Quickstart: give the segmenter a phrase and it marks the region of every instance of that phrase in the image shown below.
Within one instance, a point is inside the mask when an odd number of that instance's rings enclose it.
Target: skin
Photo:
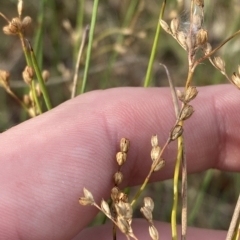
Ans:
[[[149,154],[151,149],[150,139],[153,134],[158,134],[161,147],[165,142],[175,120],[173,106],[169,89],[155,88],[150,89],[136,88],[118,88],[108,90],[91,92],[64,103],[43,115],[27,121],[0,134],[1,157],[0,180],[1,184],[0,193],[0,227],[1,239],[47,240],[88,239],[111,239],[111,230],[106,230],[109,226],[98,227],[82,231],[96,214],[96,209],[90,206],[84,207],[79,205],[78,200],[83,194],[82,190],[84,186],[91,191],[97,203],[108,198],[112,184],[112,175],[117,169],[115,155],[119,148],[119,141],[121,137],[128,137],[131,143],[127,161],[123,167],[124,180],[122,187],[129,185],[135,185],[143,182],[151,163]],[[195,112],[185,125],[185,135],[188,169],[190,173],[199,172],[211,168],[229,171],[240,171],[240,163],[239,159],[240,149],[239,125],[240,113],[239,109],[240,99],[238,90],[228,84],[219,86],[198,88],[199,94],[191,103],[194,107]],[[160,181],[172,177],[176,155],[176,141],[169,146],[164,153],[166,164],[165,168],[152,176],[152,181]],[[206,230],[189,228],[188,233],[189,239],[224,239],[227,233],[220,231]],[[144,221],[138,220],[133,225],[134,233],[141,239],[149,239],[147,232],[147,225]],[[170,239],[170,227],[165,223],[156,223],[162,239]]]

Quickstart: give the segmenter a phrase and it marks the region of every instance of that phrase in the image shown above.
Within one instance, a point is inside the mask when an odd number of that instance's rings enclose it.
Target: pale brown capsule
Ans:
[[[141,212],[147,220],[151,223],[152,223],[152,220],[153,218],[151,209],[150,209],[146,207],[141,207],[140,210]]]
[[[153,211],[154,207],[154,203],[152,199],[153,198],[147,197],[145,197],[143,201],[144,201],[144,206],[148,208],[152,211]]]
[[[121,166],[125,163],[127,158],[127,154],[123,152],[118,152],[116,155],[116,160],[119,166]]]
[[[180,113],[179,120],[188,120],[186,119],[190,118],[194,111],[193,107],[190,105],[185,105]]]
[[[83,189],[84,195],[84,197],[93,203],[95,202],[93,196],[91,192],[84,187]]]
[[[30,105],[31,101],[31,100],[29,96],[30,95],[24,94],[23,99],[24,104],[28,106]]]
[[[190,102],[192,100],[197,96],[198,92],[196,88],[196,87],[193,86],[189,86],[186,91],[184,101],[186,103]]]
[[[117,187],[113,187],[111,190],[111,200],[112,198],[113,202],[116,202],[117,198],[118,200],[119,188]]]
[[[32,23],[32,18],[29,16],[28,16],[24,17],[24,19],[22,21],[22,28],[23,30],[27,28],[29,25],[30,27],[31,21]]]
[[[118,227],[121,231],[122,232],[126,234],[128,234],[128,233],[130,229],[130,227],[127,221],[123,218],[118,216],[117,219],[117,225]]]
[[[33,79],[34,73],[34,69],[32,67],[28,66],[27,65],[22,73],[22,75],[24,82],[28,84],[29,85],[30,85]]]
[[[178,99],[182,102],[184,102],[185,98],[185,93],[179,90],[176,90],[176,92]]]
[[[157,135],[153,135],[151,139],[151,143],[152,147],[157,147],[158,145],[158,139]]]
[[[42,77],[45,83],[47,82],[50,76],[50,74],[48,70],[43,70],[42,73]]]
[[[170,25],[171,29],[171,30],[174,36],[175,34],[176,36],[177,31],[178,33],[179,26],[180,22],[179,24],[179,19],[178,18],[174,18],[174,20],[173,18]]]
[[[165,160],[163,159],[162,158],[156,166],[155,165],[154,172],[160,171],[158,170],[162,169],[165,165]],[[156,164],[155,163],[154,161],[152,165]]]
[[[198,46],[205,45],[203,44],[207,43],[208,39],[208,32],[206,30],[202,29],[201,29],[197,32],[196,39],[196,45]]]
[[[186,50],[187,45],[186,42],[186,35],[183,31],[179,31],[177,34],[177,38],[181,46]]]
[[[160,20],[159,22],[161,26],[167,33],[172,34],[170,30],[169,26],[164,20]]]
[[[175,140],[182,135],[183,131],[183,127],[180,125],[176,125],[172,130],[170,134],[170,140],[173,141]]]
[[[123,174],[122,173],[118,171],[118,173],[117,171],[114,175],[114,183],[117,185],[121,184],[121,183],[123,180]]]
[[[212,50],[212,47],[210,43],[208,42],[204,45],[203,50],[205,55],[209,54]]]
[[[123,152],[127,153],[129,149],[130,143],[130,141],[126,138],[122,138],[120,141],[120,151]]]
[[[215,67],[221,71],[221,72],[225,73],[225,61],[220,57],[214,57],[213,61],[215,65]]]
[[[111,217],[111,213],[108,203],[104,200],[102,200],[101,203],[101,208],[103,212],[106,216]]]
[[[0,70],[0,81],[4,87],[8,88],[9,87],[9,83],[10,73],[6,71],[2,70]]]
[[[240,64],[238,67],[238,73],[240,76]]]
[[[153,147],[151,151],[151,157],[152,161],[154,161],[158,159],[160,157],[161,149],[158,145],[157,147]]]
[[[149,227],[149,233],[152,239],[154,240],[158,240],[159,239],[159,235],[157,229],[152,225],[150,226]]]
[[[4,25],[3,30],[4,34],[9,35],[15,35],[18,33],[16,32],[12,32],[9,27],[9,25],[5,26]]]
[[[239,89],[240,89],[240,76],[236,73],[234,72],[231,78],[234,85]]]
[[[17,17],[18,18],[13,18],[9,25],[9,30],[13,33],[17,34],[21,31],[22,25],[21,20]]]

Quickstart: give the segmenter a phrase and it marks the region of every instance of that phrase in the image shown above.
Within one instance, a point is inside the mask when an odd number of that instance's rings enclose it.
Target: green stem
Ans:
[[[87,50],[87,54],[86,59],[84,71],[83,80],[80,93],[82,93],[81,94],[85,92],[86,84],[88,75],[89,67],[90,62],[91,54],[93,39],[94,32],[97,15],[98,5],[99,0],[95,0],[94,3],[93,7],[93,11],[91,21],[89,36],[89,42]]]
[[[34,52],[31,46],[30,47],[30,51],[32,63],[38,80],[40,87],[41,91],[43,95],[44,100],[48,110],[50,110],[52,107],[49,96],[45,83],[42,77],[42,75],[39,68]]]
[[[211,181],[213,175],[213,171],[212,170],[208,170],[206,174],[198,192],[197,199],[193,202],[195,202],[194,206],[189,216],[189,223],[191,226],[196,218],[196,217],[199,212],[199,210],[205,196],[206,189],[207,189]]]
[[[144,87],[149,87],[152,75],[152,71],[153,65],[155,58],[157,50],[158,43],[161,30],[161,26],[158,21],[158,23],[155,35],[154,42],[153,44],[151,53],[148,65],[146,76],[145,75]],[[159,17],[159,22],[162,19],[164,12],[167,0],[164,0],[162,4],[162,5]]]
[[[42,113],[42,111],[40,103],[36,93],[35,83],[33,79],[31,82],[31,88],[33,95],[34,101],[36,104],[38,110],[41,115]]]

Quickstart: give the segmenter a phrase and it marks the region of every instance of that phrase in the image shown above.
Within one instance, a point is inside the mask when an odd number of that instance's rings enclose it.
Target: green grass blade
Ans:
[[[152,70],[156,54],[158,45],[161,27],[159,23],[158,21],[158,23],[156,31],[154,40],[150,57],[147,70],[146,77],[145,75],[144,87],[149,87],[152,76]],[[162,4],[161,10],[160,12],[159,21],[162,19],[166,5],[167,0],[164,0]]]
[[[93,42],[93,38],[96,21],[97,15],[98,6],[99,0],[95,0],[94,3],[93,7],[93,11],[91,21],[89,36],[89,41],[87,50],[87,54],[85,64],[83,79],[81,87],[81,91],[80,92],[81,94],[85,92],[87,79],[88,75],[90,61],[91,55],[92,46]]]

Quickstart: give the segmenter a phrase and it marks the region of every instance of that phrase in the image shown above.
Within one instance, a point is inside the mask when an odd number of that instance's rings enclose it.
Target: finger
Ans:
[[[112,224],[107,224],[103,226],[90,227],[84,230],[73,239],[74,240],[98,239],[111,240],[113,239],[112,234]],[[226,235],[225,231],[216,230],[204,229],[189,227],[187,231],[187,239],[192,240],[196,240],[209,239],[214,240],[225,239]],[[149,230],[148,232],[149,226],[145,220],[141,219],[134,219],[132,223],[132,227],[134,235],[140,240],[150,239]],[[159,239],[164,240],[168,240],[172,238],[171,232],[171,228],[170,224],[165,223],[155,222],[154,225],[157,229],[159,235]],[[117,240],[125,240],[127,237],[118,231],[117,234]],[[178,225],[178,236],[181,236],[181,229]]]
[[[122,88],[88,93],[65,103],[49,112],[9,130],[1,135],[0,142],[2,148],[0,178],[2,186],[0,192],[2,197],[0,201],[1,221],[0,231],[4,236],[14,239],[19,235],[24,239],[69,239],[88,223],[95,213],[94,208],[84,208],[78,205],[78,199],[82,194],[83,187],[87,187],[95,196],[97,203],[103,197],[108,197],[112,184],[112,176],[117,168],[114,158],[116,153],[119,149],[118,144],[121,137],[130,138],[131,144],[127,162],[123,169],[125,180],[124,185],[131,184],[138,184],[144,180],[151,163],[149,153],[151,149],[150,140],[152,134],[158,134],[161,145],[166,141],[169,132],[175,120],[169,89]],[[239,103],[237,91],[230,86],[199,88],[199,96],[193,102],[195,112],[192,118],[185,123],[185,131],[186,149],[190,173],[213,167],[222,169],[239,171],[240,167],[237,157],[239,153],[239,135],[237,131],[239,114],[238,109]],[[172,143],[164,154],[166,161],[166,166],[160,174],[154,175],[152,179],[164,179],[172,176],[176,153],[176,147]]]

